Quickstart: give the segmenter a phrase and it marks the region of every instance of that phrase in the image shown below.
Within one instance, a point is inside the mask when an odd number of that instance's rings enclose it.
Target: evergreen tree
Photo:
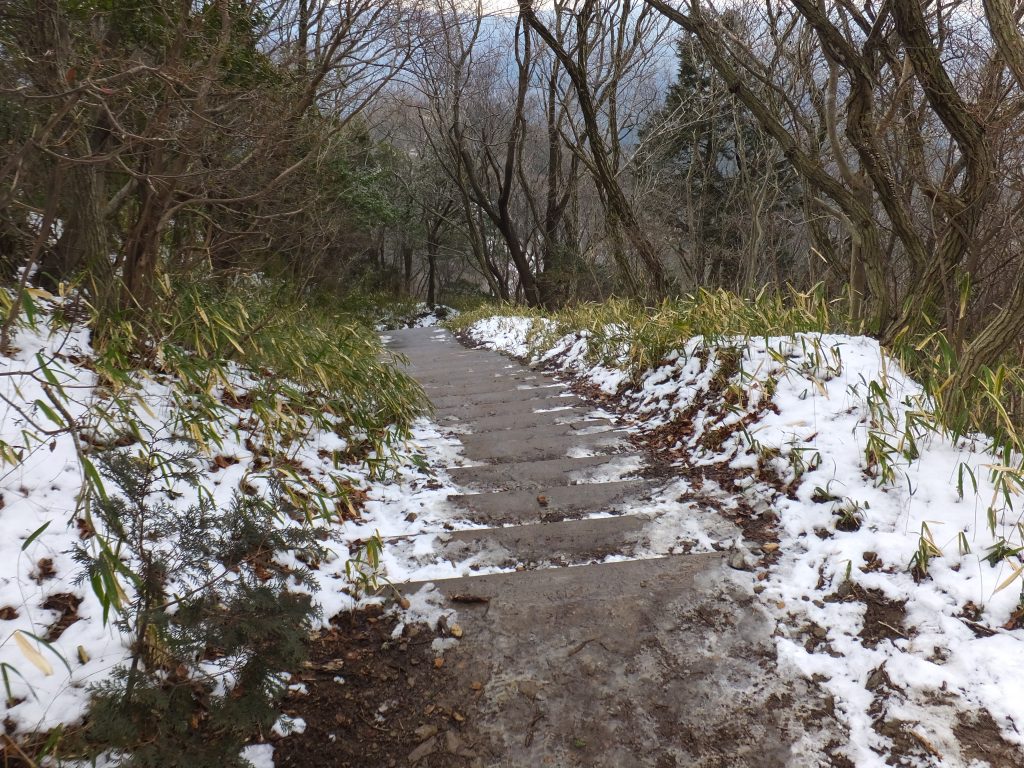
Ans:
[[[641,164],[665,205],[655,206],[693,284],[744,290],[751,282],[749,264],[745,265],[743,251],[749,247],[753,196],[764,197],[763,190],[769,186],[772,200],[766,213],[776,215],[793,206],[797,198],[796,179],[776,155],[774,146],[747,110],[736,102],[709,62],[699,42],[686,33],[676,43],[677,78],[668,89],[663,107],[647,121],[640,133],[642,143]],[[722,22],[736,27],[743,22],[736,14],[725,13]],[[765,264],[776,262],[786,253],[760,253]]]
[[[142,768],[243,766],[238,752],[253,734],[269,729],[276,716],[275,704],[284,690],[280,674],[297,666],[306,656],[305,640],[314,611],[309,595],[314,585],[307,572],[279,564],[278,553],[298,551],[307,560],[318,546],[308,525],[282,526],[277,502],[254,496],[237,495],[226,510],[217,509],[209,495],[201,492],[198,502],[183,510],[175,504],[165,481],[196,480],[187,455],[155,463],[125,452],[110,452],[101,459],[105,474],[123,493],[99,500],[95,515],[116,535],[122,546],[114,559],[105,548],[97,555],[82,548],[78,554],[90,579],[103,578],[104,568],[113,566],[130,579],[135,591],[118,616],[118,625],[133,641],[131,661],[94,689],[85,738],[90,743],[121,754],[122,765]]]

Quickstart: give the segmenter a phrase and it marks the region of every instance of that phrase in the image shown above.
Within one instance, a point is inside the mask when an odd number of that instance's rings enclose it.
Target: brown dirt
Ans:
[[[856,592],[860,600],[864,602],[866,609],[863,627],[859,635],[866,647],[875,648],[881,641],[908,638],[913,629],[905,627],[904,621],[906,616],[905,601],[891,601],[881,592],[873,589],[869,590],[857,589]]]
[[[863,625],[859,635],[864,646],[873,648],[883,641],[909,638],[914,633],[914,629],[905,625],[906,612],[905,601],[896,601],[888,599],[882,592],[876,589],[865,589],[845,581],[834,593],[824,598],[826,602],[862,602],[865,607],[865,615]]]
[[[407,626],[399,639],[391,638],[399,618],[382,614],[379,606],[360,611],[339,616],[313,640],[309,665],[297,675],[309,693],[292,695],[284,703],[283,712],[307,723],[305,733],[276,740],[274,758],[277,768],[292,766],[304,768],[370,768],[415,765],[419,768],[463,768],[479,761],[468,728],[478,690],[459,690],[454,669],[436,665],[431,643],[439,633],[423,624]]]
[[[59,639],[67,628],[79,620],[77,610],[82,601],[79,597],[71,593],[59,593],[50,596],[43,604],[44,609],[52,610],[60,614],[57,620],[51,625],[45,638],[49,643]]]
[[[978,760],[987,763],[993,768],[1018,768],[1024,764],[1024,750],[1005,741],[1002,736],[999,727],[987,711],[981,710],[971,714],[961,713],[954,730],[965,758],[969,760]]]
[[[897,719],[878,721],[874,727],[879,734],[891,740],[892,747],[886,756],[886,764],[894,766],[933,766],[937,768],[942,765],[942,754],[918,729],[917,724]]]

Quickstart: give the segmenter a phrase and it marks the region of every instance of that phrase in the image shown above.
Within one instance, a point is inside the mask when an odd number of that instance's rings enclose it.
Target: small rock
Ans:
[[[540,692],[540,687],[536,682],[529,680],[522,680],[517,683],[518,691],[523,695],[531,699],[536,699]]]
[[[435,668],[440,669],[444,664],[444,657],[436,657],[433,663]]]
[[[742,552],[736,551],[729,558],[728,563],[730,567],[737,570],[746,571],[751,569],[751,565],[745,556]]]
[[[761,548],[763,552],[768,553],[774,552],[779,549],[779,544],[774,542],[769,542],[764,544],[763,544]]]
[[[414,522],[418,517],[419,516],[415,513],[410,513],[406,515],[405,520],[407,522]]]
[[[462,748],[462,740],[455,731],[450,730],[445,732],[445,745],[448,752],[454,754],[459,754]]]
[[[453,624],[450,628],[450,633],[452,637],[459,638],[463,637],[463,631],[462,627],[458,624]]]
[[[836,591],[837,596],[842,599],[848,598],[854,594],[853,584],[848,580],[844,580],[839,586]]]
[[[868,677],[865,685],[866,689],[873,692],[880,688],[884,685],[891,686],[890,680],[884,668],[884,664],[871,672]]]
[[[437,739],[435,735],[419,744],[409,755],[408,758],[409,763],[414,765],[424,758],[434,753],[437,748]]]
[[[421,742],[426,740],[438,733],[438,728],[435,724],[429,723],[421,726],[415,729],[414,733]]]
[[[815,637],[819,639],[824,639],[827,635],[827,631],[825,628],[818,625],[814,625],[811,630],[811,634]]]

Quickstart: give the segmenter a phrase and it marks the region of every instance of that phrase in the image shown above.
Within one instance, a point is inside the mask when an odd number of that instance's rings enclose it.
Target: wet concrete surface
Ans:
[[[427,749],[404,764],[490,766],[508,768],[543,766],[640,767],[810,766],[835,764],[827,754],[839,731],[827,701],[814,688],[777,664],[772,636],[774,624],[754,598],[751,572],[731,570],[721,552],[654,557],[642,553],[653,515],[646,508],[658,487],[638,476],[643,461],[608,418],[594,418],[590,405],[579,395],[564,396],[555,377],[514,364],[492,352],[465,349],[450,333],[435,328],[390,332],[390,347],[408,357],[408,369],[438,406],[438,422],[457,431],[467,458],[482,465],[447,469],[466,494],[450,497],[453,517],[493,526],[439,537],[438,559],[482,556],[486,562],[518,571],[402,586],[404,593],[436,588],[456,611],[461,638],[444,650],[444,666],[466,693],[460,752],[445,763]],[[550,410],[563,401],[572,409]]]

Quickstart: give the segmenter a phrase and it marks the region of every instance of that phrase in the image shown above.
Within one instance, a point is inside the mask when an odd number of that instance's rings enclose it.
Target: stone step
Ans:
[[[459,359],[451,359],[442,355],[427,361],[419,362],[411,361],[403,367],[409,374],[422,381],[431,382],[444,382],[456,378],[472,376],[486,377],[496,375],[508,375],[521,372],[526,370],[512,362],[505,360],[488,361],[475,358]]]
[[[510,462],[603,455],[621,452],[629,447],[623,431],[606,431],[590,434],[545,434],[552,427],[545,426],[527,430],[511,430],[507,433],[496,433],[468,434],[460,437],[466,456],[472,460],[498,464]],[[554,429],[562,429],[561,425],[555,425]]]
[[[508,387],[533,386],[558,383],[553,377],[522,370],[509,369],[508,373],[499,372],[489,376],[482,377],[477,374],[458,375],[453,373],[442,380],[421,380],[421,385],[426,392],[451,392],[456,393],[482,391],[491,391],[497,387],[504,386]]]
[[[564,384],[552,384],[541,386],[509,386],[507,382],[495,385],[489,389],[474,392],[456,391],[446,395],[431,395],[431,399],[436,409],[441,410],[451,407],[458,407],[464,405],[480,405],[491,404],[502,405],[513,402],[546,398],[556,398],[570,393]]]
[[[771,768],[835,764],[816,745],[841,744],[845,733],[830,713],[831,703],[819,689],[775,662],[774,623],[753,599],[751,574],[729,569],[718,552],[607,562],[609,555],[635,557],[645,551],[673,552],[697,506],[673,505],[654,493],[661,486],[642,479],[601,481],[626,476],[643,464],[639,454],[524,460],[622,437],[580,397],[538,398],[518,394],[520,385],[552,380],[489,352],[466,351],[449,332],[426,329],[395,333],[391,345],[410,354],[410,370],[441,406],[438,419],[454,431],[462,431],[467,456],[501,463],[448,470],[455,483],[492,492],[449,496],[453,517],[488,524],[490,528],[394,540],[431,573],[443,572],[445,558],[468,567],[525,565],[526,570],[402,585],[398,589],[414,598],[409,623],[425,617],[447,637],[432,643],[437,659],[409,676],[428,674],[444,681],[440,694],[431,693],[430,708],[451,714],[451,731],[425,737],[412,754],[396,755],[396,765],[455,765],[443,751],[459,755],[469,767],[561,766],[565,768]],[[572,407],[539,413],[537,405],[553,403]]]
[[[554,521],[577,518],[594,513],[620,514],[625,506],[649,498],[655,487],[646,480],[627,480],[610,483],[592,483],[564,486],[554,486],[531,490],[504,491],[453,496],[449,497],[449,502],[459,509],[462,517],[473,522],[495,525],[510,523],[537,522],[543,520]]]
[[[606,482],[624,479],[643,464],[638,453],[625,453],[612,456],[595,456],[579,458],[562,458],[469,467],[452,468],[448,473],[459,486],[476,489],[511,490],[529,490],[561,485],[570,485],[589,482]]]
[[[492,436],[490,432],[467,432],[460,436],[460,440],[467,446],[472,442],[486,439],[499,440],[515,440],[535,438],[539,439],[557,436],[588,436],[615,431],[625,433],[624,427],[607,418],[594,418],[581,420],[563,420],[558,422],[546,421],[541,423],[506,429]]]
[[[500,431],[529,428],[542,425],[566,425],[572,423],[584,424],[594,411],[587,406],[572,406],[550,411],[510,413],[503,413],[492,416],[476,416],[472,418],[463,418],[463,414],[456,412],[436,416],[438,422],[447,427],[466,433],[481,433],[489,431]],[[601,418],[595,415],[594,420]]]
[[[667,765],[700,768],[781,768],[785,766],[829,764],[798,750],[808,739],[818,740],[835,725],[820,691],[776,666],[772,635],[773,623],[751,599],[748,575],[730,571],[719,554],[703,554],[471,577],[402,586],[403,593],[436,600],[448,612],[447,626],[459,625],[459,638],[442,651],[451,694],[434,704],[466,711],[467,691],[478,690],[465,733],[490,759],[479,764],[507,768],[548,765],[578,768],[660,768]]]
[[[485,366],[506,367],[510,366],[523,367],[505,357],[496,353],[485,353],[463,350],[451,350],[443,348],[432,348],[419,353],[408,351],[401,353],[411,367],[418,368],[427,371],[442,369],[444,365],[449,363],[471,365],[481,367]],[[459,370],[457,367],[451,370]]]
[[[579,405],[584,402],[579,396],[569,393],[561,395],[552,395],[502,403],[462,403],[452,402],[434,409],[438,419],[443,424],[446,418],[454,417],[463,422],[501,415],[520,414],[529,414],[553,409]]]
[[[453,561],[461,561],[473,556],[484,565],[502,567],[551,565],[558,566],[598,561],[613,555],[630,555],[645,544],[644,530],[649,519],[642,515],[626,515],[614,517],[597,518],[464,531],[441,536],[438,543],[440,556]]]

